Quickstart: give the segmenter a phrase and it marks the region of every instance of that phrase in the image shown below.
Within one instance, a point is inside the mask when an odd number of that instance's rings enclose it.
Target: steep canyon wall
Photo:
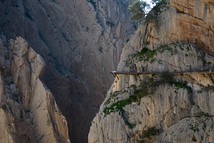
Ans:
[[[145,21],[132,38],[124,47],[118,67],[115,73],[115,79],[107,94],[107,97],[101,106],[99,112],[93,120],[88,138],[90,143],[102,143],[106,142],[119,143],[135,143],[140,142],[169,143],[214,142],[214,110],[213,106],[214,92],[213,93],[214,85],[213,73],[214,67],[214,53],[213,55],[214,45],[213,41],[214,35],[213,27],[214,25],[213,17],[214,13],[214,2],[211,0],[168,0],[162,2],[149,13]]]
[[[108,72],[115,69],[119,61],[122,48],[128,40],[133,30],[133,26],[130,22],[127,8],[131,0],[116,1],[112,0],[67,0],[63,1],[55,0],[38,0],[34,1],[28,0],[0,0],[0,32],[6,36],[7,40],[11,38],[15,39],[18,35],[26,39],[34,50],[40,54],[44,58],[46,65],[43,78],[42,78],[55,97],[56,101],[67,120],[69,125],[70,136],[74,142],[80,143],[87,142],[87,136],[90,124],[105,96],[107,90],[114,78]]]

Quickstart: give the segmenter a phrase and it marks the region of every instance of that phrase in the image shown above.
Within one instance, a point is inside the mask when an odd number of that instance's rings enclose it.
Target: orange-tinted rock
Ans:
[[[161,8],[158,15],[147,17],[145,22],[138,29],[132,38],[123,49],[120,61],[117,70],[120,74],[116,74],[114,82],[108,92],[105,100],[100,107],[100,111],[93,120],[88,137],[89,143],[102,143],[106,142],[129,143],[143,142],[150,143],[172,143],[177,142],[181,143],[202,142],[213,142],[214,138],[214,107],[212,103],[214,102],[214,61],[214,54],[213,56],[214,46],[213,40],[214,33],[213,29],[214,21],[213,17],[214,13],[214,1],[210,0],[168,0],[166,5]],[[150,14],[155,13],[154,9]],[[205,73],[201,72],[205,69]]]
[[[160,10],[161,14],[154,19],[148,23],[146,32],[142,41],[144,41],[144,44],[156,45],[178,41],[188,42],[197,44],[213,53],[214,41],[212,40],[214,37],[214,21],[213,17],[214,13],[214,4],[212,1],[204,0],[199,1],[193,0],[170,0],[166,6],[166,8]],[[145,26],[142,27],[142,32],[144,31]]]

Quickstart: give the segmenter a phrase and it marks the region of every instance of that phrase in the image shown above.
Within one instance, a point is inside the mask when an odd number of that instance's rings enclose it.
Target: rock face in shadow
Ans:
[[[39,54],[38,54],[29,46],[27,41],[20,37],[17,37],[16,40],[10,40],[10,44],[7,44],[3,36],[0,40],[1,57],[0,76],[0,126],[1,124],[0,133],[0,142],[17,143],[26,143],[30,142],[35,143],[39,142],[44,143],[57,143],[61,142],[66,143],[70,143],[68,132],[67,122],[65,118],[61,113],[57,105],[53,96],[47,87],[41,82],[40,78],[43,72],[45,65],[44,61]]]
[[[93,120],[88,137],[89,143],[100,143],[109,142],[125,143],[149,142],[158,143],[162,142],[167,143],[214,142],[214,109],[212,104],[214,97],[214,56],[213,29],[214,23],[213,19],[214,9],[214,3],[210,0],[167,0],[154,8],[148,15],[145,21],[132,38],[126,45],[123,50],[114,81],[107,94],[107,97],[101,106],[99,112]]]
[[[24,37],[34,49],[37,52],[43,57],[47,64],[44,73],[44,82],[52,92],[63,114],[66,118],[69,124],[70,135],[73,141],[77,143],[87,142],[87,136],[89,129],[90,123],[98,109],[105,96],[106,92],[109,88],[114,78],[108,73],[112,70],[115,70],[120,58],[121,51],[125,44],[128,40],[133,30],[133,26],[130,22],[127,8],[131,0],[116,1],[112,0],[68,0],[62,1],[56,0],[50,1],[12,0],[6,1],[0,1],[0,31],[8,38],[14,38],[18,36]]]

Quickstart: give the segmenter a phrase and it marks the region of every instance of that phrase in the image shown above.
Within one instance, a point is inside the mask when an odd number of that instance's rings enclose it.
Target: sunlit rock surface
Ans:
[[[5,39],[0,37],[0,45],[2,64],[0,67],[0,143],[30,143],[28,142],[36,143],[60,143],[58,142],[66,143],[70,143],[68,132],[67,122],[62,114],[61,114],[53,96],[47,87],[41,82],[40,77],[44,69],[45,65],[44,61],[39,54],[38,54],[29,46],[27,41],[20,37],[17,37],[16,40],[10,40],[9,45]]]
[[[188,143],[201,142],[205,143],[214,141],[214,109],[213,105],[214,95],[214,75],[213,70],[214,62],[213,52],[214,48],[213,37],[213,29],[214,23],[213,19],[214,9],[214,5],[213,1],[203,0],[171,0],[155,8],[150,14],[151,14],[137,31],[128,44],[124,47],[119,65],[115,74],[115,79],[107,94],[107,97],[101,106],[99,112],[93,120],[88,137],[89,143],[102,143],[106,142],[117,143],[139,143],[137,142],[156,143]]]
[[[73,141],[77,143],[86,143],[91,120],[92,120],[99,108],[99,106],[105,97],[106,92],[109,88],[114,78],[108,72],[112,70],[115,70],[119,61],[122,49],[129,39],[134,30],[133,25],[130,21],[128,11],[128,6],[131,0],[81,0],[39,0],[35,1],[29,0],[5,0],[0,2],[0,32],[4,34],[7,39],[13,38],[14,39],[18,36],[25,38],[33,49],[42,56],[46,63],[46,67],[44,73],[44,81],[55,97],[58,105],[68,122],[70,135]]]

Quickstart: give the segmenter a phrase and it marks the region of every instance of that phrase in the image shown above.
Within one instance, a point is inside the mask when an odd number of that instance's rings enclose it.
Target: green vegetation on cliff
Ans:
[[[134,0],[134,2],[130,5],[129,6],[129,10],[131,13],[131,18],[132,20],[137,22],[139,23],[143,21],[145,19],[147,21],[154,18],[155,17],[165,10],[166,2],[166,0],[152,0],[152,3],[156,5],[152,8],[151,12],[148,13],[149,9],[151,9],[151,5],[146,2],[142,0]]]
[[[124,107],[133,103],[141,104],[140,103],[141,99],[145,97],[153,94],[154,88],[163,84],[167,84],[174,87],[177,90],[182,89],[186,90],[189,94],[192,93],[192,88],[189,86],[188,86],[186,81],[183,81],[175,80],[172,75],[165,73],[163,73],[165,74],[148,76],[144,77],[144,78],[138,86],[134,85],[133,85],[129,87],[125,90],[121,91],[117,91],[111,94],[110,95],[109,99],[107,99],[107,100],[104,105],[105,105],[103,112],[105,116],[111,113],[118,112],[121,116],[123,119],[125,124],[130,128],[134,128],[135,126],[135,124],[129,122],[128,118],[124,109]],[[119,100],[124,94],[128,95],[128,98],[123,98]]]

